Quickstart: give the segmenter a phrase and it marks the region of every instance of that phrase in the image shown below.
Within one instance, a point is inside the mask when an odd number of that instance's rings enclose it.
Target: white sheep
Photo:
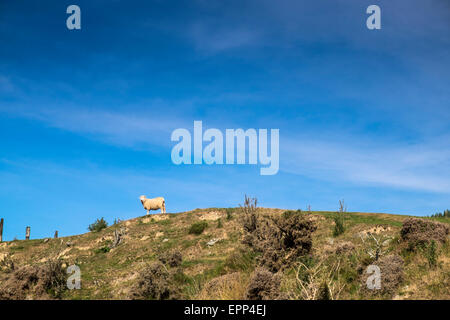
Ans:
[[[145,210],[147,210],[147,215],[148,215],[150,210],[156,210],[161,209],[161,213],[166,213],[165,204],[165,199],[162,197],[158,197],[150,199],[145,196],[146,195],[140,195],[140,200]]]

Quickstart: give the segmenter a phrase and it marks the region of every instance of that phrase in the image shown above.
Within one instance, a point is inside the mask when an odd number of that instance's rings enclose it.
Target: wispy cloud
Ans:
[[[214,54],[233,49],[247,47],[257,44],[259,40],[259,36],[257,32],[242,27],[226,28],[211,28],[208,24],[201,22],[197,22],[190,27],[188,35],[193,42],[197,50],[207,54]]]
[[[94,139],[115,145],[132,147],[147,148],[152,145],[167,146],[172,131],[176,128],[182,126],[183,121],[169,113],[163,112],[160,104],[158,108],[152,111],[143,111],[131,110],[127,112],[123,111],[110,111],[99,109],[95,109],[68,107],[48,108],[50,107],[38,108],[0,108],[0,111],[6,112],[16,116],[36,120],[48,126],[72,132]]]
[[[328,134],[331,138],[327,139],[325,134],[314,137],[313,132],[294,140],[295,132],[281,131],[280,144],[280,171],[331,181],[341,181],[363,186],[378,185],[394,188],[420,190],[429,192],[450,193],[450,171],[444,169],[450,167],[450,154],[447,143],[450,139],[449,135],[443,135],[429,139],[412,143],[365,139],[354,133]],[[37,108],[14,109],[14,115],[39,121],[48,126],[68,131],[110,144],[133,148],[150,150],[155,146],[166,148],[171,148],[170,133],[177,127],[192,128],[192,119],[184,119],[161,113],[161,107],[153,112],[119,111],[92,110],[84,108]],[[241,127],[232,121],[228,123],[231,127]]]
[[[420,190],[429,192],[450,193],[450,170],[442,170],[450,167],[450,153],[445,142],[449,140],[449,136],[424,143],[392,145],[383,145],[367,142],[361,142],[357,145],[357,138],[347,142],[325,141],[301,139],[294,141],[286,141],[282,144],[281,169],[285,171],[330,181],[352,182],[361,185],[378,185],[395,188]]]

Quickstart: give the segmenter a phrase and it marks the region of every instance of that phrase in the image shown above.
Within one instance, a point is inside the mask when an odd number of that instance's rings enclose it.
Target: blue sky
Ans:
[[[199,208],[237,206],[246,194],[258,197],[260,204],[267,207],[337,210],[339,199],[345,199],[349,211],[386,212],[404,214],[427,215],[450,207],[450,54],[450,4],[447,0],[347,1],[220,1],[208,0],[172,1],[5,1],[0,2],[0,215],[5,219],[4,239],[23,238],[26,226],[31,225],[32,238],[51,236],[58,229],[61,236],[85,232],[88,224],[101,216],[111,222],[116,218],[126,219],[145,214],[138,199],[139,195],[165,196],[169,213]],[[280,171],[275,176],[260,176],[259,166],[175,165],[171,162],[171,132],[177,128],[193,129],[193,120],[202,120],[205,128],[280,128]],[[66,28],[66,7],[75,3],[81,7],[82,30],[70,31]],[[366,9],[371,3],[381,6],[382,30],[366,29]]]

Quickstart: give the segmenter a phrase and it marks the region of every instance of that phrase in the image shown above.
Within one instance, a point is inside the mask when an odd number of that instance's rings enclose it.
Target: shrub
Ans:
[[[171,276],[165,266],[161,262],[157,262],[147,267],[139,273],[137,282],[131,290],[131,295],[132,299],[148,299],[157,300],[176,299],[178,296],[178,289],[170,283]]]
[[[256,252],[261,253],[259,260],[259,264],[274,272],[290,266],[298,258],[309,253],[312,247],[312,233],[317,229],[313,222],[298,211],[287,211],[280,216],[273,218],[268,217],[257,214],[256,199],[250,199],[245,196],[245,203],[242,209],[242,222],[244,230],[244,234],[243,243],[254,249]]]
[[[280,295],[280,291],[281,279],[279,275],[276,275],[263,268],[257,268],[252,274],[250,278],[247,290],[246,298],[250,300],[272,300],[277,299]]]
[[[99,254],[102,253],[108,253],[110,251],[110,247],[106,246],[99,248],[95,250],[95,253]]]
[[[344,223],[341,215],[339,213],[337,216],[333,218],[335,225],[334,224],[333,236],[339,236],[339,235],[344,233],[345,231]]]
[[[402,241],[407,242],[409,246],[409,249],[413,250],[417,247],[425,247],[432,240],[443,243],[447,240],[447,237],[450,232],[449,228],[446,224],[438,222],[417,218],[407,218],[403,223],[400,233]]]
[[[208,224],[206,221],[201,221],[203,222],[199,222],[192,224],[189,230],[189,234],[194,234],[198,235],[202,233],[207,228]]]
[[[167,264],[171,267],[177,267],[181,265],[182,261],[182,256],[181,252],[177,250],[177,251],[170,252],[162,254],[159,257],[159,261],[163,263],[163,264]]]
[[[107,222],[105,221],[103,217],[100,219],[98,219],[93,223],[89,225],[88,230],[92,232],[98,232],[102,230],[103,229],[107,228],[108,226]]]
[[[66,275],[65,271],[62,267],[61,261],[57,260],[49,260],[45,265],[40,268],[39,275],[40,283],[44,291],[50,295],[55,298],[60,298],[61,294],[66,288]]]
[[[15,265],[11,254],[6,254],[0,261],[0,272],[9,273],[14,271],[15,269]]]
[[[355,247],[353,243],[348,241],[345,241],[337,244],[335,249],[335,253],[339,255],[346,254],[351,254],[355,249]]]
[[[404,262],[403,258],[397,255],[390,255],[380,259],[379,261],[374,263],[376,265],[380,268],[381,276],[381,289],[377,289],[371,290],[367,288],[366,282],[370,274],[363,273],[363,291],[370,295],[393,295],[396,291],[403,281],[404,277],[404,273],[403,268]]]
[[[312,300],[338,300],[341,293],[346,284],[339,280],[341,271],[340,270],[341,260],[334,261],[334,263],[330,265],[324,260],[315,260],[310,256],[301,258],[296,273],[296,287],[293,291],[293,299]]]
[[[222,228],[223,226],[222,220],[219,218],[217,221],[217,228]]]
[[[41,266],[25,266],[13,271],[5,278],[0,283],[0,300],[23,300],[30,297],[34,299],[44,299],[59,298],[66,287],[66,276],[60,260],[51,260]]]
[[[437,245],[435,240],[431,240],[426,252],[426,257],[429,263],[429,266],[433,268],[437,266],[438,253],[437,250]]]
[[[333,219],[335,224],[334,226],[333,235],[334,236],[336,237],[345,232],[344,219],[344,212],[346,212],[345,203],[344,205],[344,200],[340,200],[339,202],[340,206],[339,211]]]

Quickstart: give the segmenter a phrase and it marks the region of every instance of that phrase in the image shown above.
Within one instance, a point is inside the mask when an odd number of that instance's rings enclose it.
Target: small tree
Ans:
[[[346,207],[344,201],[345,200],[339,200],[339,211],[335,217],[334,218],[335,225],[334,228],[333,235],[336,236],[337,236],[344,233],[345,231],[344,218],[345,218],[344,214],[346,211]]]
[[[103,217],[100,219],[98,219],[93,223],[89,225],[88,230],[92,232],[98,232],[108,227],[108,223],[105,221]]]
[[[391,237],[387,237],[382,235],[375,237],[374,234],[370,233],[367,235],[369,236],[367,241],[369,246],[367,252],[370,257],[376,261],[378,261],[381,256],[385,256],[389,251],[390,250],[383,248],[387,246],[392,239]],[[366,243],[365,237],[361,235],[360,237],[363,243]]]

